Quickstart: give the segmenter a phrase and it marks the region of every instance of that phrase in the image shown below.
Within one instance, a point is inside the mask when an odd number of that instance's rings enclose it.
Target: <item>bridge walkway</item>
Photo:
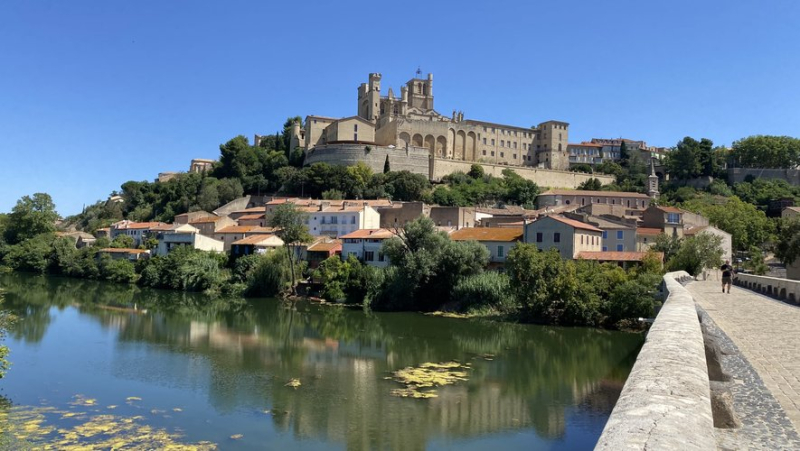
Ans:
[[[686,287],[699,305],[703,308],[720,329],[732,340],[762,379],[766,387],[780,404],[794,427],[795,431],[800,431],[800,308],[759,294],[752,291],[734,286],[729,294],[722,292],[720,280],[692,281]]]

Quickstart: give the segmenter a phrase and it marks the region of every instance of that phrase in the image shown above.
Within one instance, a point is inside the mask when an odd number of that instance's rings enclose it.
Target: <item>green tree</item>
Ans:
[[[470,168],[470,171],[466,174],[470,177],[474,179],[479,179],[484,177],[485,173],[483,166],[479,164],[472,164]]]
[[[655,241],[651,248],[654,251],[664,253],[664,261],[669,261],[677,254],[681,246],[681,240],[676,236],[672,236],[662,233],[656,236]]]
[[[391,170],[389,158],[388,154],[387,154],[384,165],[383,169],[383,173],[386,174],[390,172]]]
[[[738,167],[769,168],[792,168],[800,165],[800,139],[787,136],[754,135],[734,142],[732,146],[731,156],[734,164]]]
[[[570,166],[569,170],[572,172],[588,173],[592,173],[594,172],[591,166],[587,164],[583,163],[578,163],[580,164],[575,164]]]
[[[629,151],[625,140],[621,140],[620,147],[620,163],[622,167],[627,167],[631,156]]]
[[[297,295],[296,288],[296,268],[299,255],[298,249],[300,245],[310,242],[312,239],[304,222],[304,213],[298,210],[294,204],[285,203],[277,207],[272,213],[269,218],[269,226],[277,229],[276,234],[283,240],[286,251],[291,273],[291,291],[293,295]]]
[[[24,196],[18,200],[11,213],[8,215],[4,232],[6,241],[10,244],[15,244],[41,234],[46,233],[51,233],[55,231],[55,223],[58,217],[52,198],[47,193],[36,193],[31,196]]]
[[[734,250],[746,251],[755,246],[759,247],[769,240],[774,231],[774,224],[763,211],[758,210],[756,206],[742,201],[734,195],[721,203],[717,202],[706,202],[702,200],[696,200],[684,203],[683,208],[692,211],[699,212],[708,218],[711,224],[731,234]]]
[[[667,154],[666,165],[670,174],[674,177],[680,180],[685,180],[703,176],[708,176],[713,175],[716,171],[715,167],[716,157],[714,156],[713,143],[711,140],[704,138],[698,141],[690,137],[686,137],[680,141],[672,151]]]
[[[502,173],[503,175],[503,180],[506,190],[505,196],[503,196],[505,201],[511,203],[523,206],[530,209],[535,208],[535,202],[540,192],[538,185],[534,182],[523,178],[511,169],[504,169]]]
[[[124,235],[117,235],[112,241],[110,245],[111,248],[123,248],[128,249],[133,248],[135,242],[132,236]]]
[[[599,179],[595,178],[590,178],[585,181],[578,186],[578,190],[598,191],[603,187]]]
[[[506,268],[511,280],[511,288],[526,317],[531,320],[542,322],[558,321],[565,306],[571,299],[577,291],[578,287],[574,264],[563,260],[556,249],[540,252],[535,245],[523,243],[516,246],[509,253],[506,263]]]
[[[722,237],[708,233],[700,233],[696,235],[688,237],[683,239],[677,252],[668,263],[668,267],[670,271],[676,271],[683,270],[694,276],[698,275],[706,268],[714,268],[719,267],[722,263],[723,248],[721,247]]]
[[[778,237],[775,250],[775,256],[781,260],[784,264],[788,265],[794,263],[800,256],[800,218],[785,218],[778,222]]]

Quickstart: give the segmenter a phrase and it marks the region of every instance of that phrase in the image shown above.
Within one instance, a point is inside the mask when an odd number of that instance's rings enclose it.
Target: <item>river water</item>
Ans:
[[[434,317],[413,313],[373,313],[301,302],[293,304],[271,299],[247,300],[218,298],[82,280],[13,274],[0,277],[7,308],[20,318],[5,340],[13,366],[0,385],[0,447],[11,448],[49,444],[60,450],[94,444],[99,450],[120,447],[151,449],[172,446],[230,449],[591,449],[597,441],[643,341],[642,335],[577,328],[560,328]],[[461,375],[453,384],[425,389],[437,397],[418,399],[393,396],[393,392],[405,386],[391,377],[399,369],[456,361]]]

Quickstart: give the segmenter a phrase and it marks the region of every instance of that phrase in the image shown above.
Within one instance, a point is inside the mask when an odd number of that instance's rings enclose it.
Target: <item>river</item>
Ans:
[[[374,313],[304,302],[293,304],[273,299],[244,300],[156,290],[83,280],[15,274],[0,276],[0,285],[5,292],[5,307],[20,318],[3,343],[11,348],[12,367],[0,384],[0,446],[13,448],[49,444],[60,450],[80,447],[148,449],[182,446],[194,449],[591,449],[597,441],[643,342],[642,335],[582,328],[560,328],[434,317],[413,313]],[[418,399],[394,396],[405,385],[392,378],[394,372],[408,367],[431,368],[457,376],[452,384],[423,389],[432,398]],[[441,370],[427,362],[459,367]]]

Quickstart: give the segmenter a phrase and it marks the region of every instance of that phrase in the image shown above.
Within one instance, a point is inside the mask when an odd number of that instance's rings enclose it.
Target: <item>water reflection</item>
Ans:
[[[252,301],[207,298],[201,295],[162,291],[79,280],[11,275],[0,279],[7,293],[5,305],[22,319],[11,336],[26,343],[40,343],[56,314],[71,306],[115,334],[115,354],[120,356],[131,349],[159,349],[161,353],[147,353],[148,365],[130,365],[130,358],[111,357],[110,368],[115,377],[167,387],[186,387],[207,393],[207,400],[217,414],[236,415],[245,410],[268,411],[275,430],[298,439],[312,439],[353,448],[426,448],[434,440],[466,440],[516,431],[532,431],[545,442],[565,444],[565,448],[591,446],[598,437],[642,343],[640,336],[587,329],[567,329],[438,318],[411,314],[369,314],[333,306],[319,306],[306,303],[289,304],[267,299]],[[404,399],[388,396],[397,383],[384,378],[393,371],[408,366],[454,360],[472,363],[469,381],[438,389],[439,398],[424,400]],[[297,390],[284,386],[294,377],[303,383]],[[582,433],[568,434],[572,421]]]

